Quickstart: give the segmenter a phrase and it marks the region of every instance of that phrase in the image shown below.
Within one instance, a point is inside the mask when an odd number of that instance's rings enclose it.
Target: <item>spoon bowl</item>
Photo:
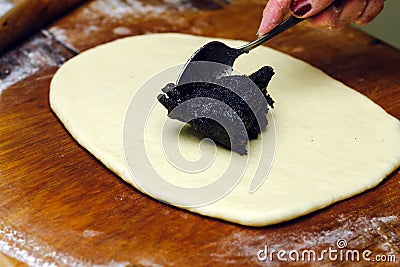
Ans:
[[[215,67],[211,68],[201,75],[202,77],[206,76],[212,79],[214,79],[231,72],[235,60],[241,55],[248,52],[276,36],[280,33],[288,29],[302,21],[303,19],[291,16],[284,21],[272,30],[252,42],[237,48],[232,48],[221,42],[217,41],[213,41],[206,44],[195,52],[190,58],[185,65],[177,80],[178,85],[192,81],[193,75],[198,75],[197,70],[192,63],[202,61],[219,63]]]

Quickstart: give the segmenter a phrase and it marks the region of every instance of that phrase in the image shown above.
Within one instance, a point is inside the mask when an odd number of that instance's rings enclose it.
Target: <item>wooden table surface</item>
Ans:
[[[51,78],[59,66],[69,58],[96,45],[122,37],[155,32],[179,32],[210,36],[249,40],[254,39],[263,7],[263,1],[170,1],[154,0],[148,1],[99,0],[88,2],[0,56],[0,253],[0,266],[226,266],[260,266],[285,264],[279,260],[263,262],[258,260],[257,253],[267,245],[270,250],[314,250],[319,253],[328,248],[337,249],[337,239],[347,240],[347,249],[372,252],[371,259],[378,255],[394,255],[400,263],[400,173],[398,169],[374,189],[311,214],[289,222],[262,228],[245,227],[195,214],[162,204],[136,191],[108,170],[73,140],[49,108],[48,95]],[[306,61],[366,95],[394,116],[400,119],[400,51],[350,27],[342,31],[313,30],[304,25],[299,25],[269,42],[269,46]],[[339,259],[332,261],[327,257],[318,264],[333,265],[345,265],[349,263]],[[377,262],[362,262],[372,266]],[[381,265],[396,266],[386,262]]]

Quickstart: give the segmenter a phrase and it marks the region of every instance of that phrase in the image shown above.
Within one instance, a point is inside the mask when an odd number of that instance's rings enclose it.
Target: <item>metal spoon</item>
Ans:
[[[202,68],[203,73],[204,71],[208,72],[201,74],[201,77],[216,78],[227,72],[231,71],[235,60],[241,55],[250,51],[260,45],[274,37],[280,33],[290,28],[303,20],[303,19],[291,16],[270,31],[252,42],[237,48],[232,48],[219,41],[213,41],[208,43],[195,52],[185,65],[178,79],[177,85],[193,81],[193,76],[199,77],[198,67],[194,64],[189,64],[191,63],[201,61],[220,63],[221,64],[209,64],[210,68]]]

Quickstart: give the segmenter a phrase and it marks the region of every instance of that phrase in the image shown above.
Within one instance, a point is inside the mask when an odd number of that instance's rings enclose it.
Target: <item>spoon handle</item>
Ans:
[[[276,27],[269,32],[255,40],[249,43],[238,48],[236,49],[241,50],[241,53],[247,53],[254,48],[258,46],[271,39],[282,32],[290,28],[303,20],[302,18],[298,18],[293,16],[291,16],[281,23]]]

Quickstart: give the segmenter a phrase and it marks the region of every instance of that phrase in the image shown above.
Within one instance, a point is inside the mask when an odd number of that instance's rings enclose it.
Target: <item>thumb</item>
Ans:
[[[343,0],[293,0],[291,4],[290,9],[293,15],[298,17],[307,18],[317,14],[321,12],[333,3],[336,2],[341,2],[337,4],[340,4]]]

